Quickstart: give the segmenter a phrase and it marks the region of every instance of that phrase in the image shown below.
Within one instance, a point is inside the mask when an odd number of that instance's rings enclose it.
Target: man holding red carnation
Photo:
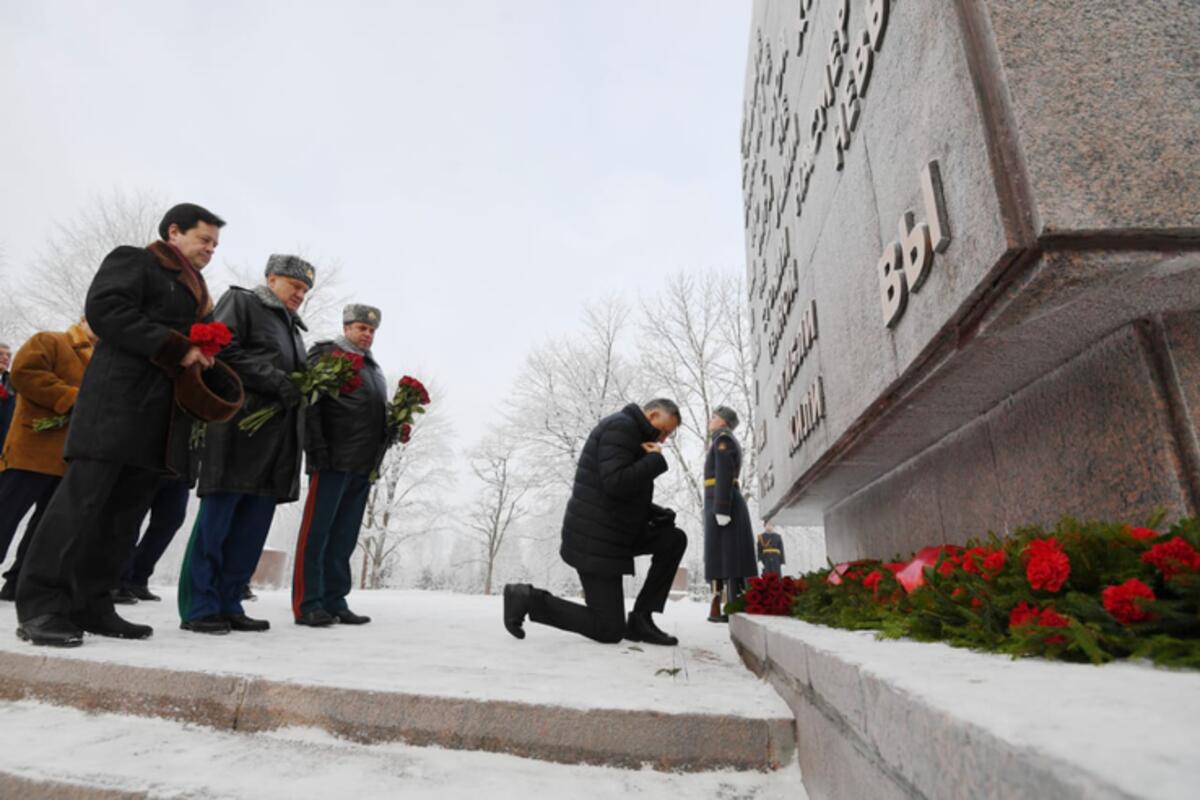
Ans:
[[[153,635],[150,626],[133,624],[115,613],[111,596],[162,474],[178,474],[188,457],[188,438],[192,420],[177,401],[179,377],[212,367],[213,361],[188,339],[191,326],[206,319],[213,307],[201,272],[214,255],[224,221],[201,206],[182,203],[168,210],[157,229],[161,239],[145,247],[119,246],[104,259],[88,290],[84,315],[99,338],[74,404],[64,452],[68,467],[33,536],[17,588],[18,636],[39,645],[72,646],[82,644],[82,631],[113,637],[139,639]]]
[[[381,310],[368,305],[350,304],[343,310],[343,336],[315,344],[308,354],[310,364],[329,354],[344,354],[362,364],[357,375],[338,395],[324,398],[306,408],[305,446],[310,483],[294,561],[293,612],[296,623],[317,628],[336,623],[360,625],[371,620],[350,610],[346,599],[352,587],[350,560],[355,550],[371,485],[370,476],[377,470],[387,444],[387,387],[385,378],[370,349],[381,318]]]
[[[270,255],[265,270],[266,283],[251,290],[232,286],[219,301],[212,317],[228,327],[233,339],[221,352],[221,357],[238,374],[246,391],[241,413],[226,422],[207,426],[199,480],[200,511],[187,548],[179,582],[178,603],[183,629],[198,633],[223,634],[235,631],[267,631],[270,623],[248,617],[242,607],[243,592],[256,568],[278,504],[298,500],[304,423],[301,392],[290,376],[305,369],[304,324],[298,312],[315,279],[315,267],[296,255]],[[240,419],[270,404],[282,408],[252,435],[238,428]]]

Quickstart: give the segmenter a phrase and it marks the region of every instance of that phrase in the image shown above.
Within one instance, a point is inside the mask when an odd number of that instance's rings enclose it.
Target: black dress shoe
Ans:
[[[503,598],[503,619],[505,628],[510,634],[519,639],[524,639],[526,634],[523,628],[523,622],[532,610],[535,600],[535,588],[528,584],[507,584],[504,589]]]
[[[144,585],[134,585],[130,584],[123,587],[123,589],[134,597],[139,601],[161,601],[161,597],[153,593]]]
[[[361,625],[369,623],[371,620],[370,616],[359,615],[347,609],[331,612],[337,623],[351,625]]]
[[[674,646],[678,644],[678,639],[665,633],[655,625],[649,613],[635,611],[629,614],[625,639],[651,644],[667,646]]]
[[[128,588],[122,587],[111,591],[112,603],[117,604],[132,605],[138,603],[138,599]]]
[[[10,579],[5,581],[2,587],[0,587],[0,601],[15,602],[16,596],[16,581]]]
[[[109,610],[95,615],[82,616],[71,620],[80,628],[89,633],[113,638],[130,639],[143,639],[151,637],[154,629],[150,626],[133,623],[121,617],[114,611]]]
[[[258,598],[249,585],[246,585],[242,592],[241,601],[256,601]]]
[[[80,646],[83,642],[83,632],[65,617],[49,614],[33,618],[20,624],[17,630],[18,637],[35,645],[59,647],[73,647]]]
[[[255,632],[263,632],[269,630],[270,626],[269,621],[253,619],[243,614],[226,615],[225,620],[229,623],[230,629],[234,631]]]
[[[707,621],[715,623],[728,623],[729,619],[728,615],[722,614],[707,617]]]
[[[231,630],[230,622],[219,615],[210,615],[182,622],[180,629],[198,633],[218,635],[228,634]]]
[[[319,609],[314,611],[308,612],[295,619],[295,624],[313,627],[324,627],[336,624],[337,619],[324,610]]]

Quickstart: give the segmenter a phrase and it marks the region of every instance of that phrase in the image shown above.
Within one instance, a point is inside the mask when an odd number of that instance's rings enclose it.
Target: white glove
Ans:
[[[718,525],[722,527],[727,526],[731,521],[731,517],[727,515],[721,514],[714,514]]]

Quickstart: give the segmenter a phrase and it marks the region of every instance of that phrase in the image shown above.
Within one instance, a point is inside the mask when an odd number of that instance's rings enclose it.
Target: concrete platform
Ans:
[[[16,639],[14,606],[0,604],[0,699],[34,698],[87,710],[167,718],[229,731],[265,731],[292,726],[312,727],[361,743],[395,742],[507,753],[550,761],[677,770],[772,770],[795,765],[792,712],[771,688],[743,669],[724,626],[705,623],[706,606],[686,601],[671,604],[660,624],[682,638],[679,648],[599,644],[533,624],[525,641],[513,640],[502,627],[500,598],[417,592],[366,592],[353,596],[355,609],[376,619],[369,626],[310,629],[293,625],[286,593],[272,591],[247,607],[251,615],[272,620],[272,632],[211,637],[180,631],[171,599],[121,609],[128,618],[155,626],[155,637],[137,643],[89,636],[83,647],[66,651],[33,647]]]
[[[806,790],[812,798],[1044,798],[1069,799],[1134,798],[1191,799],[1200,787],[1200,751],[1195,742],[1200,713],[1200,673],[1166,670],[1122,662],[1101,667],[985,654],[939,644],[877,640],[872,632],[843,631],[786,618],[734,615],[730,631],[747,664],[776,687],[796,714],[798,756]]]

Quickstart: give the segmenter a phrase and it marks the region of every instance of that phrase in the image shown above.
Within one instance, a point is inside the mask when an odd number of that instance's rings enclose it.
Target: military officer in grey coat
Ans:
[[[705,577],[713,585],[714,595],[709,621],[722,622],[728,619],[722,612],[722,603],[734,598],[744,589],[745,579],[758,575],[753,529],[748,507],[741,492],[739,478],[742,465],[742,449],[733,432],[739,423],[738,415],[730,408],[721,405],[714,412],[709,423],[711,442],[704,469]]]

